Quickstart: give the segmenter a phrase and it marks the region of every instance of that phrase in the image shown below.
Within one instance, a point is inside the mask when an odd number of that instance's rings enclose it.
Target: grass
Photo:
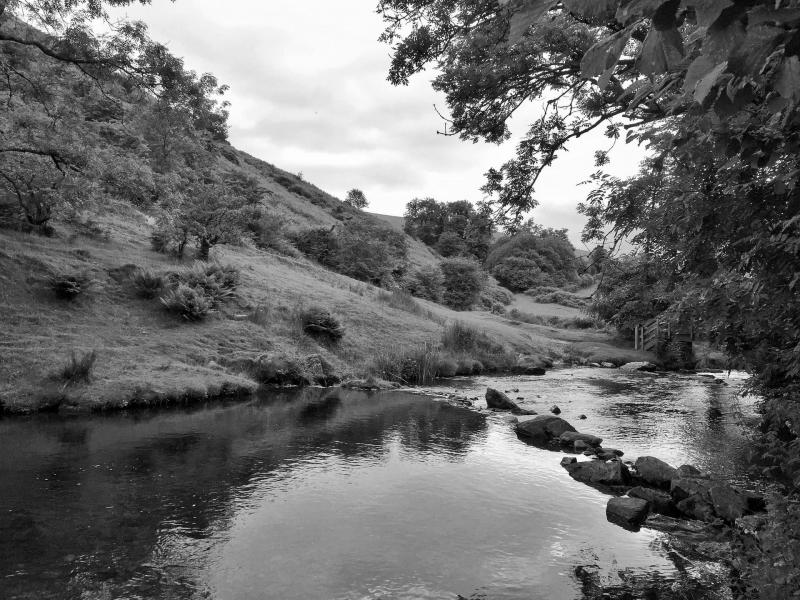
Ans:
[[[397,290],[389,291],[378,288],[376,300],[395,309],[401,310],[435,322],[444,323],[441,319],[430,310],[425,308],[408,292],[404,290]]]
[[[91,379],[91,374],[95,364],[97,356],[96,350],[89,351],[78,355],[74,350],[71,354],[69,361],[61,370],[59,374],[60,379],[64,381],[67,385],[82,382],[89,382]]]
[[[48,282],[49,286],[57,297],[64,300],[73,300],[88,290],[92,286],[93,281],[86,273],[57,273],[49,277]]]
[[[523,322],[531,324],[567,329],[606,329],[607,325],[601,321],[585,315],[580,315],[569,317],[563,317],[552,315],[539,315],[526,313],[514,308],[507,313],[507,317],[515,321]]]

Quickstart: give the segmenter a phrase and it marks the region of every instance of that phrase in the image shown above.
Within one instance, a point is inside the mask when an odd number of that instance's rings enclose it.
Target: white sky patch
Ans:
[[[415,197],[432,197],[440,201],[481,200],[485,172],[514,156],[514,141],[527,130],[526,116],[535,115],[534,105],[511,121],[512,139],[500,146],[482,143],[475,144],[435,134],[444,127],[432,105],[446,112],[445,99],[430,88],[431,74],[418,74],[407,87],[392,87],[387,81],[390,49],[376,40],[384,27],[370,0],[306,0],[299,2],[192,0],[154,0],[152,6],[132,6],[114,13],[147,22],[153,38],[167,45],[173,53],[184,58],[187,67],[199,72],[210,72],[230,87],[230,141],[234,146],[290,172],[303,172],[306,179],[342,199],[353,186],[365,191],[370,211],[402,216],[407,202]],[[599,129],[573,142],[540,178],[535,190],[539,205],[530,216],[544,226],[569,229],[571,239],[578,245],[584,219],[575,208],[590,188],[578,185],[594,171],[593,152],[610,144]],[[644,153],[641,148],[618,142],[607,170],[619,175],[633,174]]]

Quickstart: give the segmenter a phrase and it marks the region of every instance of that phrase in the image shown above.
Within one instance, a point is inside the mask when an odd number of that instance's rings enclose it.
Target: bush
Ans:
[[[469,352],[475,350],[481,337],[486,335],[485,334],[470,326],[460,321],[454,321],[446,325],[443,330],[441,341],[443,347],[448,350],[454,352]]]
[[[58,298],[68,300],[72,300],[86,291],[93,284],[93,280],[84,273],[74,273],[70,274],[54,274],[49,278],[48,283],[50,287]]]
[[[176,274],[177,281],[189,287],[201,290],[204,295],[209,298],[214,308],[233,296],[240,282],[240,275],[238,269],[230,265],[224,265],[214,262],[208,264],[197,260],[192,267]]]
[[[214,300],[208,296],[203,288],[199,287],[192,287],[184,283],[180,283],[176,288],[168,291],[160,300],[167,310],[178,315],[187,320],[192,321],[202,320],[211,313],[214,305]]]
[[[293,242],[296,248],[305,255],[322,265],[331,268],[335,268],[338,263],[338,255],[339,247],[337,237],[334,233],[332,228],[318,228],[301,231],[293,235]]]
[[[440,357],[436,365],[436,377],[444,378],[448,378],[456,376],[458,369],[458,362],[449,357]]]
[[[443,283],[444,287],[443,300],[446,305],[456,310],[467,310],[473,305],[479,296],[484,284],[484,275],[477,262],[463,258],[452,258],[441,262],[441,268],[443,275]]]
[[[252,232],[254,242],[258,248],[272,250],[281,254],[294,257],[299,255],[297,250],[289,241],[286,230],[286,225],[284,217],[276,213],[262,213],[259,209],[252,213],[251,218],[247,224],[247,228]]]
[[[408,275],[404,283],[405,289],[414,296],[424,299],[436,302],[441,302],[444,289],[444,279],[440,269],[433,266],[423,266]]]
[[[571,293],[556,289],[556,291],[552,291],[544,292],[540,290],[531,290],[526,293],[536,302],[543,303],[553,303],[572,308],[584,308],[587,304],[586,300]]]
[[[131,274],[131,281],[138,297],[151,299],[156,297],[161,291],[164,286],[164,277],[147,269],[138,268]]]
[[[320,339],[334,343],[338,342],[344,335],[344,330],[339,320],[328,311],[319,307],[311,307],[300,312],[299,318],[302,329],[305,333],[315,338]]]
[[[497,279],[500,284],[514,292],[521,292],[526,290],[535,285],[543,279],[542,272],[536,261],[529,258],[516,256],[512,256],[497,264],[492,270],[492,275]]]
[[[70,384],[82,381],[86,382],[90,381],[91,374],[97,357],[95,349],[78,356],[73,350],[68,364],[63,367],[60,373],[61,379]]]
[[[388,353],[377,356],[373,361],[372,370],[376,376],[391,381],[395,381],[407,385],[426,385],[431,383],[435,380],[440,359],[440,353],[434,344],[428,343],[397,353]]]

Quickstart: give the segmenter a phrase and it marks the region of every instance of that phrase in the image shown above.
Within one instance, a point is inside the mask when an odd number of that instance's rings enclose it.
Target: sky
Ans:
[[[377,40],[384,27],[372,0],[225,0],[153,0],[152,6],[132,6],[111,13],[145,21],[154,39],[167,45],[173,54],[184,58],[186,66],[198,72],[210,72],[231,88],[225,98],[231,102],[229,140],[234,146],[290,172],[301,172],[306,180],[342,199],[350,188],[361,189],[369,201],[368,211],[402,216],[407,202],[416,197],[432,197],[439,201],[480,200],[485,171],[499,166],[514,155],[514,140],[524,133],[537,108],[533,103],[511,121],[512,140],[500,145],[470,142],[436,134],[444,126],[433,105],[446,115],[444,97],[431,89],[432,72],[421,73],[407,86],[393,86],[386,81],[391,49]],[[540,177],[535,195],[540,205],[529,215],[542,226],[569,229],[571,239],[577,246],[584,220],[575,208],[591,188],[580,184],[594,171],[593,152],[609,144],[599,131],[579,139]],[[643,150],[618,142],[607,170],[621,177],[635,172]]]

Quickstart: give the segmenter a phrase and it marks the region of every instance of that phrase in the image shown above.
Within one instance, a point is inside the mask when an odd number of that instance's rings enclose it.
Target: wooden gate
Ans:
[[[693,340],[693,328],[691,319],[682,318],[678,323],[663,317],[659,317],[635,326],[634,348],[638,350],[651,351],[656,350],[661,343],[678,342],[687,343],[691,344]]]

